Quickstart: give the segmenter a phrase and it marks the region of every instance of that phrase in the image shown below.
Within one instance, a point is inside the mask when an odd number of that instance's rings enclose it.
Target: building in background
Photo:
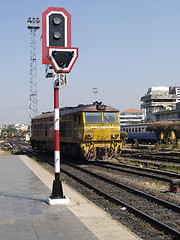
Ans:
[[[165,110],[154,113],[154,117],[155,121],[180,121],[180,103],[179,101],[176,105],[176,109],[170,110]]]
[[[23,131],[28,131],[29,129],[29,128],[28,124],[21,123],[17,123],[15,124],[2,124],[2,129],[6,129],[10,127],[17,129],[18,132]]]
[[[169,89],[169,93],[172,94],[176,94],[177,96],[177,103],[180,102],[180,86],[170,86]]]
[[[135,123],[139,123],[143,121],[144,119],[144,112],[133,108],[132,108],[130,109],[129,109],[125,111],[120,113],[120,122],[121,126],[127,124]]]
[[[29,128],[28,124],[21,123],[17,123],[14,125],[17,130],[20,131],[28,131],[29,129]]]
[[[141,105],[141,109],[144,111],[145,119],[146,122],[151,122],[156,120],[154,114],[161,111],[168,110],[174,110],[176,109],[176,105],[180,99],[180,87],[174,87],[156,86],[158,87],[153,87],[149,88],[146,94],[142,97],[141,96],[141,101],[143,102]]]

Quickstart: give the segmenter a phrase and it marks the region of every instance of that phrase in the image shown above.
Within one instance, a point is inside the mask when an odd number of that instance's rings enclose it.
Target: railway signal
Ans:
[[[43,12],[42,17],[42,64],[51,64],[53,68],[56,73],[69,73],[78,57],[78,48],[71,48],[71,15],[63,8],[56,8],[50,7],[45,11]]]
[[[50,64],[50,63],[47,57],[47,47],[67,47],[65,48],[71,47],[71,15],[63,8],[50,7],[42,13],[42,63],[45,64]]]
[[[59,121],[59,86],[67,86],[67,75],[71,70],[78,56],[78,48],[71,48],[71,15],[63,8],[50,7],[42,13],[42,63],[47,65],[51,64],[51,65],[55,72],[48,72],[52,68],[46,67],[46,77],[54,77],[54,153],[55,175],[55,179],[53,183],[52,195],[46,200],[50,205],[59,204],[64,204],[69,202],[69,199],[63,195],[63,191],[62,186],[60,179],[60,144]]]

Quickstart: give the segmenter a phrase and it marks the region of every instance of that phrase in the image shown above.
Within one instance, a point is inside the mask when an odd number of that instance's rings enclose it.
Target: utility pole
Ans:
[[[31,18],[29,17],[27,21],[28,25],[27,27],[31,32],[31,38],[30,62],[30,90],[29,101],[30,99],[29,108],[29,114],[30,130],[31,128],[31,119],[35,116],[37,115],[38,109],[37,90],[37,72],[36,53],[36,32],[40,27],[40,22],[39,18]]]

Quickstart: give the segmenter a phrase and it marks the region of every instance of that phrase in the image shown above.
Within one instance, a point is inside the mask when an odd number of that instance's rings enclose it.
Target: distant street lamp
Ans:
[[[95,96],[95,101],[96,103],[97,99],[98,88],[93,88],[93,92]]]

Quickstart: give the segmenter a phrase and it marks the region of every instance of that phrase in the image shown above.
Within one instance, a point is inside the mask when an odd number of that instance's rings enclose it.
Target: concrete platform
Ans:
[[[103,240],[130,240],[141,239],[107,215],[107,214],[84,198],[65,184],[63,184],[63,188],[64,194],[70,198],[70,203],[67,205],[59,205],[51,206],[46,203],[46,198],[50,196],[53,182],[54,176],[48,172],[38,164],[26,156],[10,156],[0,155],[0,217],[0,239],[5,240],[40,240],[58,240],[94,240],[98,239]]]

